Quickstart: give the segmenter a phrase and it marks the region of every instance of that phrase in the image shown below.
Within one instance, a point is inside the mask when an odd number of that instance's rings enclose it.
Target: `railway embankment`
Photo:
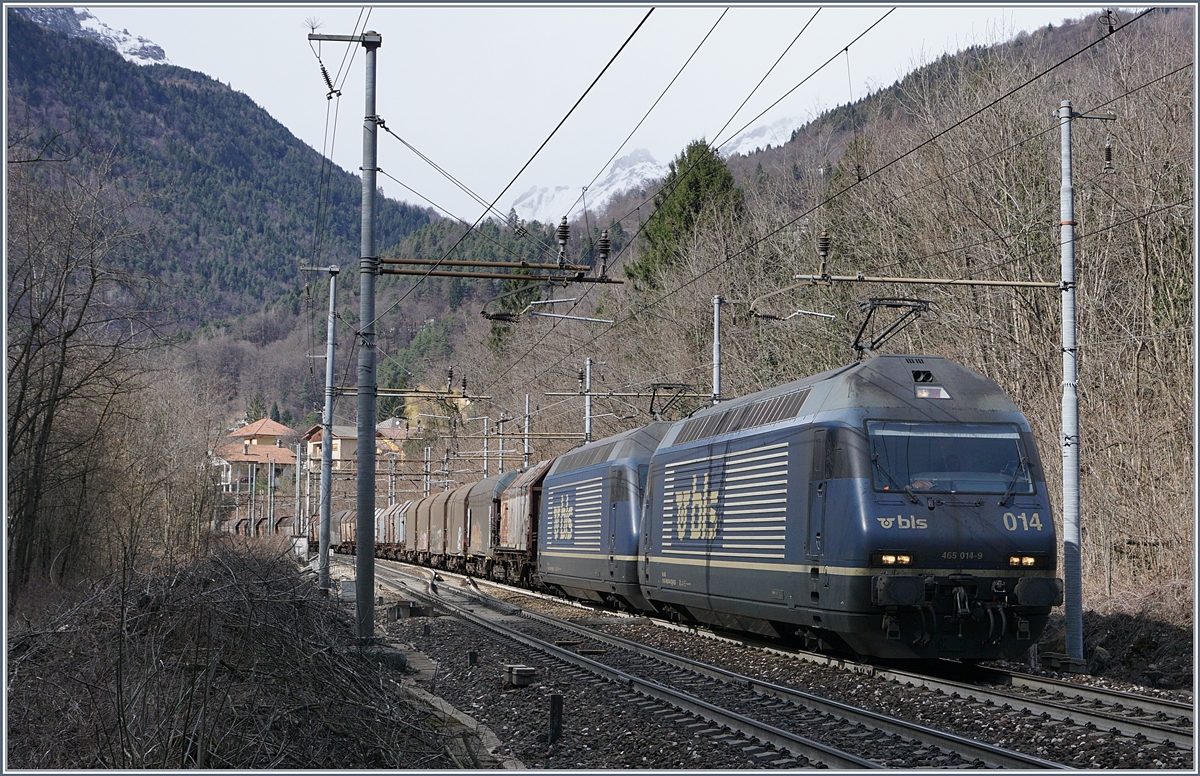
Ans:
[[[202,560],[174,563],[162,560],[77,593],[71,602],[44,600],[38,618],[10,609],[7,646],[7,767],[15,769],[153,768],[320,769],[456,768],[470,759],[456,732],[432,707],[400,688],[403,674],[383,666],[354,645],[351,613],[335,599],[320,597],[312,575],[299,569],[287,550],[261,545],[252,549],[230,543],[218,547]]]

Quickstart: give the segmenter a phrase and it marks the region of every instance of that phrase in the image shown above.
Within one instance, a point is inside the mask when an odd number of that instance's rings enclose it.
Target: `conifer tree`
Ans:
[[[654,199],[655,211],[646,224],[643,250],[638,259],[625,267],[625,275],[641,288],[653,288],[658,286],[657,274],[662,270],[678,264],[680,244],[693,230],[701,220],[739,216],[744,209],[743,193],[736,185],[732,174],[715,150],[702,139],[690,143],[680,156],[672,161],[662,187]]]

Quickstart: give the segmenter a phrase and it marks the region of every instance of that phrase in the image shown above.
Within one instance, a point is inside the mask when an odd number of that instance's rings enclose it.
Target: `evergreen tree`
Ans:
[[[280,422],[280,412],[277,401],[273,401],[271,407],[269,414],[270,419],[275,422]]]
[[[743,193],[736,185],[732,174],[717,153],[702,139],[688,145],[681,155],[671,162],[662,187],[654,199],[655,211],[646,224],[644,248],[638,260],[625,266],[625,275],[639,287],[653,288],[657,286],[657,275],[663,269],[674,266],[677,262],[679,247],[703,217],[738,216],[744,209]]]
[[[265,417],[267,414],[264,397],[260,391],[256,390],[247,404],[245,419],[246,424],[252,423]]]

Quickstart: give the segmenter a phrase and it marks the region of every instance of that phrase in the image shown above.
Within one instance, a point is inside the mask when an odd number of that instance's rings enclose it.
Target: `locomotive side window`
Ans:
[[[1023,449],[1018,427],[1005,424],[902,423],[870,420],[867,424],[875,490],[941,493],[1030,494],[1034,492],[1029,460]]]
[[[624,469],[614,468],[609,475],[609,503],[614,503],[628,501],[633,497],[631,486],[627,478],[627,475]]]
[[[815,482],[829,479],[832,474],[832,441],[831,437],[826,429],[817,429],[814,433],[814,439],[812,451],[812,465],[810,479]]]

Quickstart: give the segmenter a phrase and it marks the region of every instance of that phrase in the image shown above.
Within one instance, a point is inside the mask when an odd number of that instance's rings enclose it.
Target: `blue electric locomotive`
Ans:
[[[556,459],[545,477],[538,530],[540,541],[537,556],[539,580],[572,596],[647,611],[651,606],[642,598],[637,575],[637,555],[644,487],[652,453],[672,424],[660,422],[586,445]]]
[[[402,556],[431,566],[463,560],[468,570],[625,608],[664,613],[689,621],[887,658],[1016,659],[1038,638],[1053,607],[1062,603],[1062,581],[1056,578],[1056,536],[1042,468],[1027,419],[994,382],[941,356],[876,355],[868,360],[711,407],[677,423],[660,422],[597,441],[530,468],[424,498],[408,506]]]
[[[788,637],[880,657],[989,659],[1020,656],[1042,631],[1052,606],[1062,603],[1062,582],[1055,578],[1056,540],[1044,478],[1028,422],[994,382],[942,357],[882,356],[709,408],[671,427],[652,458],[640,550],[639,577],[644,597],[659,610],[718,626]]]

